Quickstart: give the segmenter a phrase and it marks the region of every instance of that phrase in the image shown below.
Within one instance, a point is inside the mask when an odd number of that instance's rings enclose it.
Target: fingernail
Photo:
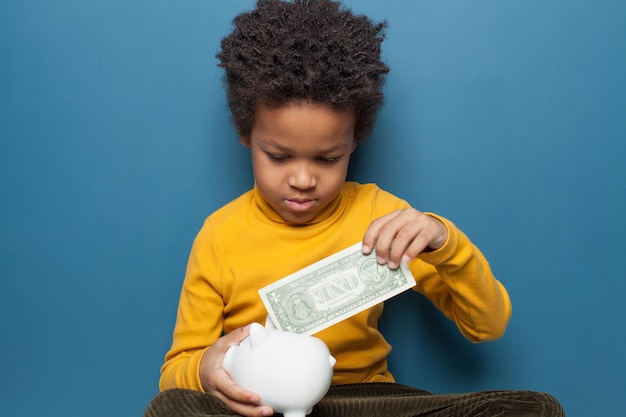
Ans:
[[[389,266],[390,269],[396,269],[398,266],[398,264],[392,261],[390,261],[388,266]]]
[[[382,265],[386,263],[386,259],[382,258],[384,257],[377,256],[377,258],[376,259],[378,263]]]
[[[371,251],[370,250],[368,246],[364,245],[362,245],[362,253],[367,254]]]
[[[404,254],[402,257],[401,262],[407,263],[412,259],[406,254]]]
[[[273,410],[266,408],[264,408],[262,412],[263,415],[266,416],[272,416],[273,414]]]

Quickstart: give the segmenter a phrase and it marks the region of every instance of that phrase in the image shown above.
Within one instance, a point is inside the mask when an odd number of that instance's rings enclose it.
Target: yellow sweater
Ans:
[[[410,207],[407,203],[371,184],[363,185],[347,182],[336,200],[308,225],[294,226],[285,223],[254,188],[209,216],[194,241],[180,298],[172,346],[161,369],[160,390],[177,387],[203,391],[199,376],[199,365],[203,352],[223,334],[253,322],[264,323],[267,313],[257,291],[264,286],[360,241],[371,221],[396,209]],[[462,333],[473,342],[495,339],[503,334],[511,312],[511,305],[505,289],[493,276],[486,260],[477,248],[448,220],[435,216],[445,224],[448,230],[448,240],[439,250],[422,254],[409,264],[417,283],[414,289],[429,298],[444,314],[455,322]],[[316,334],[326,343],[337,361],[334,371],[333,384],[360,382],[394,381],[387,368],[387,356],[391,348],[377,329],[377,321],[383,310],[382,304],[354,316]]]

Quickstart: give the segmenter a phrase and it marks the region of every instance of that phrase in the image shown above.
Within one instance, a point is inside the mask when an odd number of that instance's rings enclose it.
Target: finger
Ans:
[[[389,252],[389,268],[394,269],[398,268],[401,262],[407,262],[415,257],[412,252],[420,253],[427,244],[424,240],[423,234],[420,233],[421,229],[419,224],[415,222],[406,222],[396,234],[395,238]]]
[[[399,266],[401,262],[408,262],[424,250],[428,246],[430,234],[427,231],[429,226],[430,218],[418,210],[410,208],[402,211],[387,224],[392,241],[391,246],[388,251],[388,265],[391,269],[395,269]],[[379,238],[380,243],[385,240],[385,230],[383,229]],[[381,252],[385,249],[381,246]],[[377,244],[377,253],[379,247]],[[384,256],[383,252],[380,256]]]
[[[374,248],[376,248],[377,261],[381,264],[386,263],[389,250],[395,237],[395,233],[394,229],[398,223],[397,218],[401,215],[402,211],[400,210],[396,210],[388,214],[375,219],[370,225],[364,236],[364,240],[365,246],[369,249],[368,254]]]
[[[219,342],[227,345],[227,348],[233,345],[239,345],[245,338],[249,336],[250,329],[250,325],[245,325],[247,326],[240,327],[223,336],[223,337],[219,339]]]
[[[362,243],[362,252],[365,254],[369,254],[377,244],[377,240],[381,229],[387,221],[397,215],[397,211],[383,216],[376,219],[371,222],[369,226],[364,235]]]
[[[271,416],[275,413],[272,408],[265,406],[253,406],[245,405],[237,403],[229,403],[225,402],[235,413],[242,416],[253,417],[263,417]]]
[[[389,266],[391,269],[395,269],[399,266],[401,262],[408,262],[415,258],[427,248],[429,241],[423,231],[418,231],[416,236],[410,241],[408,241],[401,246],[398,244],[396,249],[396,244],[395,242],[390,257]],[[397,252],[394,251],[398,248]]]
[[[229,375],[224,370],[224,374],[216,382],[216,390],[229,401],[250,406],[255,406],[259,405],[261,399],[258,395],[243,388],[235,383]]]
[[[252,417],[271,416],[274,412],[272,408],[264,405],[259,404],[259,399],[257,395],[246,391],[243,391],[246,393],[241,400],[232,398],[219,392],[216,396],[222,400],[225,404],[239,415]]]
[[[245,326],[234,330],[226,335],[221,337],[210,347],[203,354],[200,364],[200,376],[203,387],[206,391],[213,393],[234,384],[230,376],[223,368],[223,361],[227,351],[230,347],[239,345],[249,334],[249,327]]]
[[[249,336],[249,324],[248,326],[240,327],[221,337],[212,345],[210,349],[214,352],[213,359],[213,367],[222,367],[221,363],[228,349],[233,346],[238,346],[245,338]]]
[[[238,415],[250,417],[264,417],[271,416],[275,413],[271,407],[263,406],[252,406],[235,402],[231,403],[225,401],[225,404]]]
[[[416,213],[411,210],[405,210],[396,212],[394,216],[389,218],[381,227],[376,242],[376,253],[378,262],[382,264],[392,260],[394,263],[393,267],[396,268],[404,251],[411,242],[414,235],[414,229],[412,223]]]
[[[437,245],[432,248],[437,248],[445,241],[447,234],[445,227],[436,220],[413,208],[397,210],[373,221],[363,237],[363,253],[370,253],[374,246],[376,250],[377,260],[381,265],[387,263],[391,269],[395,269],[403,262],[407,262],[414,258],[433,244]]]
[[[405,250],[400,261],[407,262],[416,257],[420,254],[426,251],[439,249],[444,244],[447,239],[447,229],[440,221],[422,213],[416,223],[417,228],[415,236]]]
[[[219,398],[233,410],[239,414],[245,416],[267,416],[273,414],[273,408],[260,404],[261,399],[259,395],[243,388],[235,383],[227,372],[222,369],[218,373],[219,376],[215,378],[215,391],[211,393]]]

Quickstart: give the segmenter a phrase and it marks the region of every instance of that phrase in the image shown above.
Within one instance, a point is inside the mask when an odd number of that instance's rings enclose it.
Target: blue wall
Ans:
[[[625,272],[621,264],[626,257],[626,3],[619,1],[348,1],[348,6],[390,23],[384,54],[392,69],[386,89],[387,102],[371,141],[356,153],[350,175],[355,180],[376,182],[424,210],[435,211],[454,220],[480,246],[511,295],[515,311],[506,335],[499,341],[475,346],[465,341],[448,322],[417,294],[404,294],[388,304],[382,326],[394,346],[390,362],[399,381],[439,392],[502,388],[545,390],[561,398],[569,417],[623,415],[622,395],[626,382]],[[247,150],[239,145],[229,122],[214,54],[234,15],[250,6],[253,1],[64,1],[7,0],[0,2],[0,355],[3,362],[0,384],[0,416],[88,416],[139,415],[157,390],[158,372],[171,335],[180,286],[190,245],[205,216],[252,185]]]

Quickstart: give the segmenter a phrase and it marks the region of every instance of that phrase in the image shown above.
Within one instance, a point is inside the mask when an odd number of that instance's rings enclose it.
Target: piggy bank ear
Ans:
[[[269,337],[269,333],[263,326],[258,323],[252,323],[250,327],[250,344],[252,349],[256,348],[262,345],[266,342]]]
[[[271,330],[276,330],[277,328],[270,316],[269,315],[266,317],[265,328]]]

